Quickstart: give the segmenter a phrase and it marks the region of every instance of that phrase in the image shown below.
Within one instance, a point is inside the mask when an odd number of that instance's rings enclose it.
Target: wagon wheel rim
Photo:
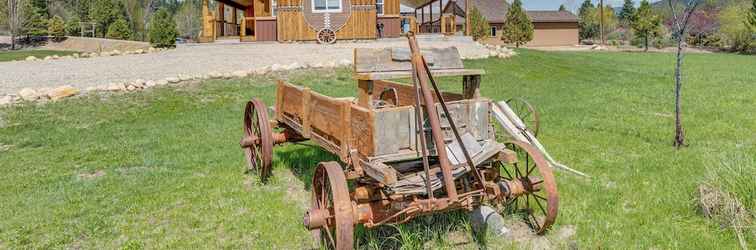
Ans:
[[[254,145],[243,148],[248,165],[247,172],[256,172],[262,182],[266,182],[271,173],[273,138],[265,105],[259,98],[255,98],[247,103],[244,114],[244,138],[256,138]]]
[[[512,98],[506,101],[506,102],[515,113],[522,121],[526,127],[533,135],[537,137],[539,133],[540,127],[540,117],[537,109],[523,98]]]
[[[499,162],[502,172],[502,178],[508,181],[520,181],[523,185],[525,190],[524,194],[507,200],[504,205],[507,211],[520,215],[536,234],[541,235],[545,233],[552,226],[556,219],[558,213],[559,199],[556,182],[551,167],[540,152],[532,146],[526,143],[518,141],[512,141],[505,143],[508,149],[514,151],[517,155],[518,161],[510,165],[504,165]]]
[[[335,33],[333,30],[326,28],[322,28],[317,34],[317,39],[319,43],[327,44],[331,44],[335,43],[336,39]]]
[[[322,227],[311,231],[313,236],[320,246],[329,249],[353,249],[353,235],[354,229],[352,205],[345,176],[341,167],[337,162],[325,162],[319,163],[314,175],[312,185],[311,211],[320,209],[328,212],[327,223]]]

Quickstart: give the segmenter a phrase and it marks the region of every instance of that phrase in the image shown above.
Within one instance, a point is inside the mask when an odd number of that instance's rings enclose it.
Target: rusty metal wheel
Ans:
[[[328,28],[324,28],[320,30],[319,30],[317,34],[317,40],[319,43],[326,44],[332,44],[336,42],[336,35],[334,31]]]
[[[304,224],[312,233],[321,246],[327,249],[353,249],[354,220],[352,204],[345,176],[341,166],[335,162],[324,162],[318,164],[313,177],[312,188],[311,208],[306,213],[304,217]]]
[[[262,100],[255,98],[247,103],[244,114],[244,136],[241,141],[240,144],[243,149],[248,165],[247,172],[256,172],[263,182],[266,182],[271,173],[273,140],[272,133],[266,107]]]
[[[506,210],[510,212],[521,216],[534,232],[540,235],[544,234],[553,224],[557,218],[559,200],[556,182],[551,167],[540,152],[534,147],[526,143],[518,141],[512,141],[505,143],[509,149],[515,151],[519,160],[511,165],[501,166],[502,172],[502,178],[509,184],[508,190],[510,199],[505,202]]]
[[[532,105],[523,98],[513,98],[506,101],[506,102],[517,116],[522,120],[526,127],[526,129],[530,130],[533,134],[533,135],[537,137],[539,132],[540,127],[540,123],[539,114],[533,105]]]

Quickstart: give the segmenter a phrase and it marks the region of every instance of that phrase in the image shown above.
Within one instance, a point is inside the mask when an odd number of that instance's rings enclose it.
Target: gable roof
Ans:
[[[488,22],[493,23],[501,23],[505,22],[507,13],[509,9],[510,5],[503,0],[469,0],[472,6],[476,7],[483,17],[485,17]],[[457,0],[456,3],[464,13],[465,7],[465,0]]]
[[[527,14],[532,22],[578,22],[578,17],[572,13],[568,11],[526,11]]]

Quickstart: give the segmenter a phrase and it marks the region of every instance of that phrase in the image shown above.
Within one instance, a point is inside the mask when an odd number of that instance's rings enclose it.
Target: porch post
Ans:
[[[470,36],[471,34],[471,27],[470,8],[470,2],[469,0],[465,0],[465,34],[466,36]]]

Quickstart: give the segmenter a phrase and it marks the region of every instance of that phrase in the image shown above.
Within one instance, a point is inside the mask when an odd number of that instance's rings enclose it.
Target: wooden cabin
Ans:
[[[277,41],[281,42],[296,41],[318,41],[322,43],[332,43],[337,40],[370,39],[385,37],[399,37],[401,33],[400,0],[203,0],[202,10],[203,16],[203,26],[199,42],[210,42],[220,39],[228,38],[243,41]]]

